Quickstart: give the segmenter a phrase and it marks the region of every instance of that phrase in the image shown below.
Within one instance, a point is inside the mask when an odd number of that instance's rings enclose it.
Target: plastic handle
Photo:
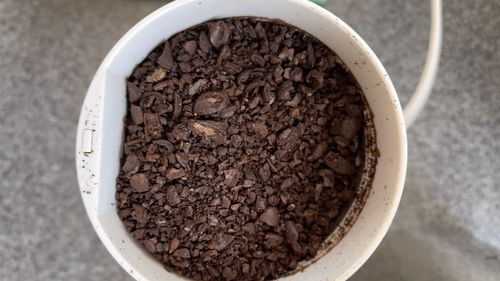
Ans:
[[[408,129],[415,120],[423,108],[431,92],[438,70],[442,41],[442,0],[431,0],[431,23],[429,43],[428,48],[425,65],[419,82],[415,91],[409,102],[404,109],[404,115],[406,126]]]

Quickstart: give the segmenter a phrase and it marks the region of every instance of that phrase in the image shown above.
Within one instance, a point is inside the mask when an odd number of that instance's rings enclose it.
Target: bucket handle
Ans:
[[[423,71],[416,89],[413,94],[410,100],[404,109],[404,116],[405,122],[407,129],[411,126],[422,110],[431,93],[434,82],[437,75],[440,57],[442,42],[442,0],[431,0],[431,21],[430,34],[426,60]]]

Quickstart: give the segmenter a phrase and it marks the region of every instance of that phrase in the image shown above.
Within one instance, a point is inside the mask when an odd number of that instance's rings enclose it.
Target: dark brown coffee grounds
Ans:
[[[356,81],[334,52],[308,34],[292,26],[263,19],[230,18],[205,23],[177,34],[151,52],[134,70],[127,83],[128,106],[122,164],[117,183],[118,214],[133,237],[170,270],[196,280],[269,280],[285,275],[297,268],[299,262],[313,258],[324,240],[336,227],[357,194],[357,188],[366,164],[365,158],[368,145],[365,140],[365,131],[371,115]]]

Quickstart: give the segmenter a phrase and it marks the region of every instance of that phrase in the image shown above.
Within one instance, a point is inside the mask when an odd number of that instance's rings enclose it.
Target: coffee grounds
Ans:
[[[314,257],[325,239],[336,227],[354,198],[365,163],[364,132],[370,113],[357,82],[333,51],[304,31],[279,22],[253,18],[230,18],[204,23],[175,35],[152,51],[135,69],[127,82],[128,108],[121,170],[117,180],[118,213],[126,228],[150,253],[164,264],[167,269],[196,280],[268,280],[284,276],[297,268],[300,262]]]

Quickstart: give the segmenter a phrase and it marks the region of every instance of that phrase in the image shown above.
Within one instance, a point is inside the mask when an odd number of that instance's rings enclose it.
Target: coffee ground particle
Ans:
[[[249,18],[229,18],[204,23],[175,35],[152,51],[134,71],[127,81],[128,113],[125,119],[125,135],[123,165],[117,180],[118,213],[126,228],[148,251],[165,265],[167,269],[196,280],[268,280],[283,276],[297,268],[299,262],[313,258],[327,236],[333,231],[354,198],[363,169],[366,147],[364,140],[365,116],[371,116],[356,81],[333,51],[308,34],[292,26],[263,19]]]

